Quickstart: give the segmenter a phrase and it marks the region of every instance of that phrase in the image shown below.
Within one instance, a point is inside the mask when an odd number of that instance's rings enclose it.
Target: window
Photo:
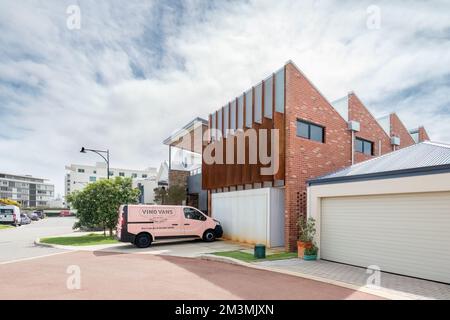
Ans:
[[[132,178],[137,178],[137,174],[136,173],[132,173]]]
[[[355,151],[363,153],[367,155],[373,155],[374,153],[373,142],[365,140],[360,138],[356,138],[355,141]]]
[[[113,171],[109,171],[109,176],[114,176],[114,172]]]
[[[77,171],[80,173],[84,173],[86,171],[83,169],[79,168]]]
[[[234,101],[230,103],[230,128],[234,130],[236,130],[236,100],[232,100]]]
[[[254,118],[255,122],[260,123],[262,123],[262,82],[255,87],[255,113]]]
[[[324,142],[324,127],[300,120],[297,120],[297,136],[316,141],[320,142]]]
[[[238,98],[238,102],[237,113],[238,113],[237,126],[238,129],[243,129],[244,113],[244,96],[242,95]]]
[[[219,109],[217,115],[218,124],[217,128],[219,132],[218,133],[219,136],[215,138],[219,138],[223,135],[222,116],[222,109]]]
[[[285,100],[284,93],[285,89],[284,76],[284,67],[275,74],[275,111],[278,112],[284,113],[284,104]]]
[[[97,174],[97,171],[95,170],[93,170],[93,174]]]
[[[264,116],[267,118],[272,119],[273,96],[273,95],[273,77],[268,78],[264,83]]]
[[[253,98],[252,89],[251,89],[245,93],[245,108],[246,112],[245,121],[246,127],[250,128],[252,127],[253,119]]]
[[[147,178],[149,176],[146,174],[142,174],[142,178]]]
[[[223,109],[224,125],[223,130],[224,134],[223,134],[226,138],[227,134],[227,130],[229,129],[229,105],[227,104]]]
[[[125,173],[123,172],[119,172],[119,176],[124,177],[125,175]]]
[[[210,125],[211,133],[211,139],[214,140],[215,140],[215,135],[216,137],[215,133],[216,125],[216,112],[214,112],[211,116],[211,127]]]
[[[192,208],[184,208],[184,214],[186,219],[196,220],[205,221],[206,219],[206,217],[201,213],[197,210]]]
[[[95,182],[96,181],[96,177],[94,176],[90,176],[89,179],[90,182]]]

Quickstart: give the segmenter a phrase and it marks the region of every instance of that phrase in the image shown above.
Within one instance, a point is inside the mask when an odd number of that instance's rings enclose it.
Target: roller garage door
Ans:
[[[320,243],[320,254],[323,259],[365,267],[372,265],[377,265],[384,271],[443,282],[450,283],[450,192],[434,192],[428,193],[342,197],[321,198]]]

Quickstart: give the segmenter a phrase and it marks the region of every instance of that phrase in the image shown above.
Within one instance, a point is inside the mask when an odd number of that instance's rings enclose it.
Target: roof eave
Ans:
[[[450,164],[445,164],[443,165],[431,166],[415,168],[396,170],[380,172],[371,173],[367,174],[353,175],[337,177],[318,179],[307,180],[308,187],[309,186],[351,182],[384,179],[403,177],[423,175],[432,174],[437,174],[450,172]]]

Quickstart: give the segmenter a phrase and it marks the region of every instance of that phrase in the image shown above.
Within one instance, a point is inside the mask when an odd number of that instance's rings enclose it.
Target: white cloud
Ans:
[[[167,148],[160,143],[175,129],[197,116],[203,117],[282,66],[291,58],[331,101],[353,89],[376,115],[396,110],[410,127],[425,125],[433,139],[450,141],[450,117],[448,87],[450,68],[450,23],[446,14],[450,8],[446,1],[422,2],[408,2],[376,1],[381,10],[381,29],[369,30],[366,26],[367,8],[373,1],[255,1],[188,1],[167,3],[160,1],[130,1],[126,4],[110,1],[78,1],[82,17],[81,30],[67,30],[65,9],[74,1],[1,1],[0,6],[0,113],[3,128],[0,134],[0,150],[12,150],[7,157],[0,157],[0,170],[50,178],[57,186],[57,192],[63,193],[64,165],[71,163],[91,163],[99,160],[93,155],[82,155],[77,152],[81,146],[111,149],[113,166],[141,168],[158,164],[167,157]],[[411,88],[420,88],[425,83],[426,88],[415,93]]]

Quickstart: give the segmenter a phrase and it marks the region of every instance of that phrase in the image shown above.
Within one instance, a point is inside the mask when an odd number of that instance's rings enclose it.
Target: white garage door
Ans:
[[[262,243],[269,247],[284,246],[284,190],[280,188],[261,188],[257,189],[217,193],[212,194],[212,217],[220,221],[224,231],[224,237],[236,241],[252,243]]]
[[[320,256],[324,259],[365,267],[372,265],[377,265],[384,271],[407,275],[421,278],[450,283],[450,192],[348,197],[323,198],[321,202],[321,225]]]

